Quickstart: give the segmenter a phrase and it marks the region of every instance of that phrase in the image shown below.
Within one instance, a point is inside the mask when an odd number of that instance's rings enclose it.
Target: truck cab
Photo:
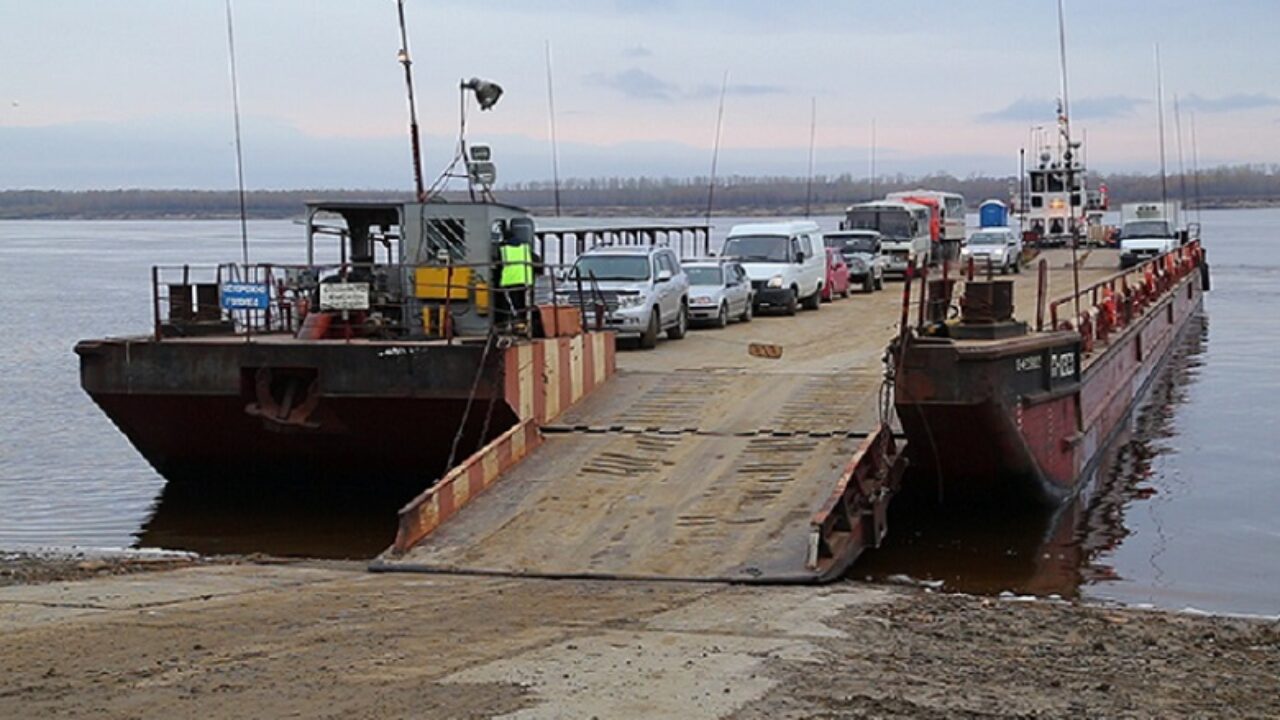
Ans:
[[[1146,202],[1125,204],[1122,208],[1122,221],[1120,231],[1121,268],[1128,268],[1178,248],[1180,235],[1176,226],[1179,208],[1176,203]]]

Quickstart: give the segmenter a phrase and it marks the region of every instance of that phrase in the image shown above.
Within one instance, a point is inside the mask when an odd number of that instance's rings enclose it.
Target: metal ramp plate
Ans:
[[[623,372],[546,429],[543,445],[404,555],[384,554],[374,568],[551,576],[619,577],[751,581],[801,581],[822,579],[817,571],[806,570],[812,515],[827,500],[865,434],[877,426],[879,373],[748,373],[740,369],[661,372]]]

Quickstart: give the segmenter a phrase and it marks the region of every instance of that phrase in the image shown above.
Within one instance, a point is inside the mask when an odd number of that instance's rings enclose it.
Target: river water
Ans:
[[[940,583],[948,590],[987,593],[1008,591],[1234,613],[1280,614],[1280,378],[1275,348],[1280,346],[1280,258],[1269,237],[1280,224],[1280,210],[1206,211],[1202,219],[1214,280],[1204,320],[1173,361],[1089,497],[1052,517],[1009,520],[941,515],[927,507],[894,507],[888,546],[865,556],[851,574],[882,579],[901,577]],[[103,547],[140,546],[219,552],[346,557],[368,556],[387,546],[394,531],[394,512],[406,497],[243,494],[228,497],[194,496],[169,488],[79,388],[77,359],[70,349],[79,338],[146,333],[151,324],[149,266],[156,264],[232,262],[240,256],[239,224],[225,221],[0,221],[0,299],[7,339],[0,346],[0,549],[60,546]],[[303,262],[301,227],[288,222],[263,220],[249,223],[253,261]],[[717,220],[717,237],[733,221]]]

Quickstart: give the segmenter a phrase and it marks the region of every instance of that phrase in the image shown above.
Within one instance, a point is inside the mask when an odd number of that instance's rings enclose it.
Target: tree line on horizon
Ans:
[[[791,213],[809,206],[816,212],[829,212],[851,203],[882,197],[887,193],[921,187],[963,194],[971,208],[988,198],[1006,200],[1018,192],[1017,176],[994,177],[977,175],[961,178],[942,172],[919,176],[896,175],[876,177],[875,181],[846,174],[808,178],[777,176],[730,176],[716,179],[714,211],[722,214]],[[0,219],[142,219],[239,217],[239,201],[236,191],[123,189],[78,191],[28,190],[0,190]],[[1280,164],[1223,166],[1200,171],[1199,177],[1171,175],[1163,182],[1159,174],[1091,174],[1091,183],[1106,183],[1113,204],[1158,198],[1166,185],[1170,199],[1181,199],[1185,183],[1188,206],[1205,208],[1280,205]],[[702,215],[707,209],[709,178],[612,177],[563,180],[560,187],[560,208],[565,215]],[[375,201],[406,201],[413,196],[408,191],[314,190],[257,190],[246,193],[246,213],[257,220],[299,217],[306,202],[318,200]],[[550,181],[510,183],[496,190],[497,199],[544,215],[554,211],[555,189]]]

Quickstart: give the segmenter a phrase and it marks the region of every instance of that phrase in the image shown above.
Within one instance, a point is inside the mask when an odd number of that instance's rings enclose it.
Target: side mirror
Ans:
[[[674,274],[669,270],[663,269],[658,271],[657,278],[657,282],[666,282],[671,280]]]
[[[801,264],[805,262],[805,255],[802,251],[795,254],[795,263]]]

